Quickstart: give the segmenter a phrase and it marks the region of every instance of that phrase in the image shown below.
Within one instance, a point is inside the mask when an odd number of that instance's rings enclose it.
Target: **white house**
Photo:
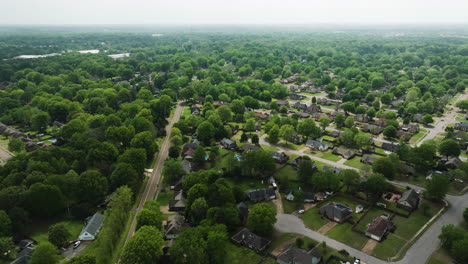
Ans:
[[[87,222],[86,226],[84,227],[79,236],[79,240],[91,241],[96,239],[96,237],[99,232],[101,228],[103,223],[104,217],[103,215],[99,213],[95,213]]]

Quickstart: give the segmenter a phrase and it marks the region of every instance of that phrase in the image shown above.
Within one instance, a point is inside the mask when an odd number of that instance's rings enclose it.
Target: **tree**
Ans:
[[[8,142],[8,147],[9,151],[14,152],[19,152],[23,150],[24,150],[25,144],[24,142],[19,139],[13,138]]]
[[[63,194],[57,186],[43,184],[41,183],[34,183],[29,189],[27,199],[29,210],[33,215],[43,217],[49,217],[57,215],[65,206]]]
[[[129,163],[118,162],[114,170],[112,172],[110,176],[110,181],[112,189],[116,189],[122,186],[126,185],[132,189],[132,191],[137,192],[140,185],[140,178],[135,170]]]
[[[230,107],[226,105],[221,105],[216,111],[220,118],[223,123],[226,123],[231,121],[232,119],[232,112]]]
[[[169,154],[168,152],[169,157],[175,159],[179,157],[181,151],[180,147],[176,146],[171,146],[169,149]]]
[[[331,119],[330,121],[330,118],[326,117],[322,117],[319,119],[320,125],[323,131],[326,131],[326,129],[330,123]]]
[[[12,234],[12,223],[10,218],[5,211],[1,210],[0,211],[0,237],[4,237],[11,236]]]
[[[247,225],[252,231],[262,236],[266,236],[270,235],[273,231],[273,226],[276,221],[276,214],[275,209],[268,205],[264,203],[256,204],[251,208],[248,216]]]
[[[466,112],[468,109],[468,100],[460,100],[462,101],[458,101],[456,105],[459,108]]]
[[[454,242],[454,243],[451,249],[451,253],[454,257],[459,263],[468,263],[468,250],[467,252],[468,244],[468,234],[466,234],[464,239],[459,240]]]
[[[354,126],[354,117],[352,116],[348,116],[345,121],[345,126],[348,128],[350,128]]]
[[[204,121],[199,125],[197,129],[197,133],[198,139],[204,143],[205,145],[209,145],[213,139],[214,138],[215,130],[214,126],[208,121]]]
[[[58,251],[56,247],[50,243],[48,242],[43,242],[38,245],[35,249],[32,255],[29,263],[34,264],[55,264],[59,262],[60,256],[58,255]]]
[[[356,146],[363,150],[365,150],[370,146],[371,142],[371,138],[370,134],[366,133],[357,133],[354,137],[354,142]]]
[[[369,176],[365,182],[361,183],[363,189],[366,193],[368,200],[375,202],[380,198],[384,191],[386,191],[388,187],[388,183],[387,182],[382,174],[371,174],[373,175]]]
[[[457,157],[460,155],[461,151],[460,146],[455,140],[451,139],[446,139],[439,144],[439,153],[442,155],[446,156],[447,159],[450,157],[448,156]]]
[[[70,239],[71,235],[69,231],[66,228],[64,224],[59,223],[49,227],[48,232],[48,241],[54,245],[58,248],[60,248]]]
[[[429,197],[436,200],[442,200],[445,196],[447,193],[449,189],[449,180],[447,176],[443,174],[440,174],[436,173],[432,175],[432,179],[428,180],[426,184],[426,192]]]
[[[336,115],[334,121],[337,126],[338,127],[342,127],[344,126],[345,118],[343,114],[340,113]]]
[[[88,202],[92,204],[98,204],[102,201],[108,190],[107,180],[99,171],[95,170],[89,170],[82,173],[79,178],[78,193],[82,201]]]
[[[313,162],[309,160],[305,160],[299,165],[298,174],[299,179],[303,182],[309,182],[310,179],[315,170],[314,166],[313,168],[314,163]]]
[[[155,142],[154,137],[151,132],[147,131],[143,131],[135,135],[133,139],[131,141],[131,147],[145,149],[148,160],[149,159],[153,156],[154,152],[157,151],[158,147],[157,143]]]
[[[189,213],[188,216],[190,220],[190,222],[196,225],[198,225],[202,220],[206,218],[207,213],[208,209],[208,205],[205,199],[206,198],[201,197],[194,200],[189,209]]]
[[[245,112],[245,108],[244,103],[240,100],[236,99],[231,102],[230,107],[233,113],[238,114],[243,114]]]
[[[206,153],[203,147],[202,146],[198,146],[195,151],[193,157],[193,162],[198,165],[200,165],[200,166],[204,164],[206,160]]]
[[[148,264],[157,263],[162,255],[164,250],[162,250],[164,243],[163,237],[161,233],[156,227],[150,226],[142,226],[128,242],[125,246],[121,255],[120,262],[124,264]]]
[[[393,126],[389,125],[391,126],[387,126],[383,131],[384,136],[388,137],[389,138],[394,138],[396,137],[397,129]]]
[[[359,174],[357,171],[350,169],[345,169],[347,170],[343,170],[343,183],[345,187],[346,185],[346,191],[348,192],[352,192],[356,189],[359,184],[360,175]]]
[[[287,124],[282,126],[279,133],[282,138],[287,142],[293,141],[292,140],[295,134],[295,130],[293,126]]]
[[[269,152],[259,149],[261,150],[256,150],[244,152],[242,156],[241,166],[244,175],[255,176],[269,175],[274,171],[276,167],[275,162],[273,158]]]
[[[321,133],[320,129],[317,127],[313,119],[305,119],[304,121],[300,122],[297,126],[297,132],[307,138],[312,137],[319,137]]]
[[[163,169],[163,176],[164,182],[171,184],[175,183],[179,178],[185,174],[182,164],[179,160],[173,159],[165,161]],[[205,158],[204,155],[206,154],[203,154],[203,163]]]
[[[13,256],[16,254],[14,254],[15,250],[15,245],[14,245],[11,237],[0,237],[0,250],[1,254],[0,256],[0,260],[5,260],[9,259]]]
[[[250,118],[252,119],[247,119],[245,125],[244,129],[246,130],[244,131],[252,132],[250,131],[255,131],[255,119]]]
[[[278,142],[279,140],[280,131],[278,126],[276,125],[275,125],[269,130],[268,134],[268,138],[269,142],[270,142],[274,144]]]
[[[254,134],[253,136],[252,134],[251,143],[254,144],[258,145],[259,143],[259,136],[256,134]]]
[[[465,208],[464,213],[463,211],[463,216],[466,223],[468,224],[468,208]]]
[[[94,256],[84,255],[79,255],[70,259],[66,264],[96,264],[96,259]]]
[[[461,228],[451,224],[449,225],[442,226],[441,233],[439,236],[439,240],[440,238],[443,247],[447,249],[451,249],[454,243],[455,242],[464,238],[464,230]]]
[[[145,202],[144,209],[140,211],[137,216],[137,223],[136,230],[140,229],[143,226],[152,226],[158,228],[156,229],[161,229],[163,219],[163,215],[160,210],[159,204],[154,200],[149,200]]]
[[[47,129],[49,123],[51,118],[47,112],[40,112],[38,113],[33,115],[31,119],[31,126],[34,131],[43,132]]]
[[[379,173],[385,176],[387,179],[392,180],[394,179],[396,172],[396,168],[394,164],[390,158],[386,157],[381,157],[376,160],[372,165],[373,171],[375,173]]]

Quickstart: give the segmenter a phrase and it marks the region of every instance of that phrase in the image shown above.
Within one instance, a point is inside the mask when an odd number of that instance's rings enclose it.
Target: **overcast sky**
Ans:
[[[0,0],[0,24],[314,24],[321,23],[346,24],[350,23],[363,24],[381,24],[388,23],[395,24],[418,23],[468,23],[468,0]]]

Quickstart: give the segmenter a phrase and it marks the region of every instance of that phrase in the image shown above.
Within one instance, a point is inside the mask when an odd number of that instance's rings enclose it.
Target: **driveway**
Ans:
[[[62,250],[61,253],[64,258],[69,259],[74,257],[78,255],[88,246],[93,242],[91,241],[81,241],[81,243],[79,247],[75,249],[74,250],[73,245],[70,245],[66,250]]]

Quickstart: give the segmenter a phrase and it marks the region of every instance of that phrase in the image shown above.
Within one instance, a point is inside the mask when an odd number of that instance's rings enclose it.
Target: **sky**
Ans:
[[[0,0],[0,24],[143,24],[180,24],[184,25],[199,24],[351,24],[450,24],[454,23],[463,24],[468,23],[468,0]]]

